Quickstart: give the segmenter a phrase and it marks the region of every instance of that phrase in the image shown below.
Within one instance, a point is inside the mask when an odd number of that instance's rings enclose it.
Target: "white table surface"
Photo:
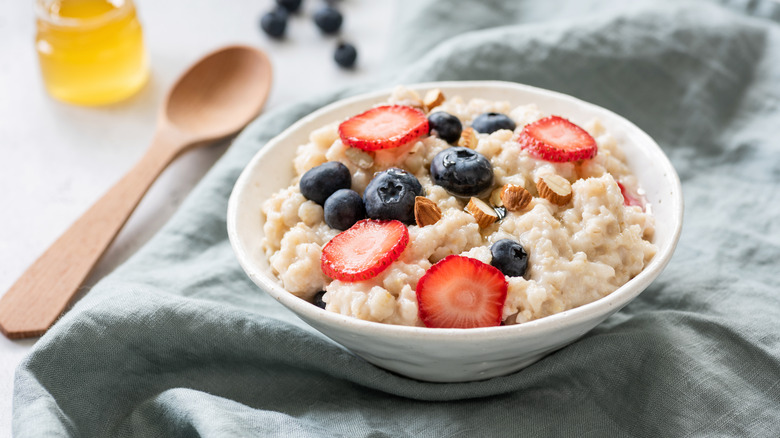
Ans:
[[[259,17],[273,4],[272,0],[136,0],[151,61],[152,79],[138,95],[118,105],[94,108],[70,106],[53,100],[43,90],[33,44],[34,28],[32,1],[5,1],[0,26],[0,174],[0,295],[4,294],[25,269],[143,153],[153,134],[156,110],[165,93],[181,71],[206,51],[231,43],[244,43],[265,49],[274,64],[274,82],[267,110],[380,75],[396,7],[395,2],[346,0],[339,3],[345,18],[342,37],[358,46],[358,67],[353,71],[340,70],[331,59],[337,38],[321,36],[310,17],[323,0],[304,0],[304,11],[290,20],[285,41],[270,41],[258,27]],[[176,161],[157,181],[85,284],[87,289],[134,253],[163,225],[200,178],[224,151],[225,146],[194,150]],[[0,437],[11,436],[13,372],[37,340],[11,341],[0,335]]]

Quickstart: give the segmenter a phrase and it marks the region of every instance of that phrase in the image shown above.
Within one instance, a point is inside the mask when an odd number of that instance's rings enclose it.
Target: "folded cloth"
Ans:
[[[776,436],[780,430],[780,221],[780,18],[780,5],[772,0],[723,2],[503,1],[454,1],[414,0],[403,3],[387,65],[388,79],[280,109],[259,118],[238,138],[163,229],[141,251],[95,287],[37,343],[16,374],[13,429],[16,437],[71,436],[87,437],[260,436]],[[610,109],[635,122],[658,141],[681,175],[686,203],[685,227],[675,255],[665,272],[635,301],[575,343],[514,374],[477,383],[438,384],[415,381],[373,366],[313,330],[252,284],[239,267],[227,240],[225,220],[227,199],[240,170],[265,142],[302,116],[335,99],[357,92],[422,81],[472,79],[515,81],[567,93]]]

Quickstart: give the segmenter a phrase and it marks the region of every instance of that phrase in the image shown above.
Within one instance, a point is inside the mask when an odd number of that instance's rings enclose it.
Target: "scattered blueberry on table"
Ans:
[[[350,68],[354,65],[357,58],[357,51],[355,47],[351,44],[347,43],[340,43],[337,47],[334,53],[334,59],[336,63],[342,67],[346,68]]]
[[[282,8],[283,8],[289,12],[296,12],[300,7],[302,3],[302,0],[276,0],[276,4]]]
[[[286,19],[288,19],[291,12],[287,9],[281,6],[276,6],[270,11]]]
[[[281,38],[284,34],[286,29],[288,13],[286,9],[278,7],[262,16],[260,22],[261,29],[269,36],[275,38]]]
[[[285,36],[289,15],[301,9],[302,0],[275,0],[276,8],[262,15],[260,22],[261,29],[271,38],[280,39]],[[330,35],[337,34],[342,28],[344,18],[340,10],[333,6],[333,1],[325,1],[314,13],[312,17],[314,23],[324,35]],[[351,68],[355,65],[357,58],[357,49],[352,43],[338,42],[332,57],[338,66],[347,69]]]
[[[514,121],[504,114],[492,112],[489,112],[478,115],[472,122],[471,127],[478,132],[489,134],[501,129],[515,130],[516,125]]]
[[[315,12],[313,18],[316,25],[324,34],[334,34],[340,30],[343,20],[343,16],[337,9],[329,5],[325,5]]]

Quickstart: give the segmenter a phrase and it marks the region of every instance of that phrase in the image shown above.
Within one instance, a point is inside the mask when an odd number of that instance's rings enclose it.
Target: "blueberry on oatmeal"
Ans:
[[[490,249],[492,257],[491,265],[499,269],[505,275],[511,277],[522,277],[527,269],[528,257],[527,253],[520,243],[510,239],[503,239],[494,243]]]
[[[365,209],[362,197],[355,191],[348,189],[340,189],[334,193],[325,201],[324,208],[324,220],[330,227],[342,231],[348,229],[358,221],[366,217]]]
[[[397,168],[391,168],[383,172],[378,173],[369,183],[363,195],[367,216],[373,219],[395,219],[407,224],[415,224],[414,209],[415,197],[424,195],[422,186],[415,176],[404,170]]]
[[[430,173],[434,184],[441,186],[454,195],[464,197],[478,196],[492,187],[494,177],[493,168],[489,160],[481,154],[471,149],[463,147],[452,147],[439,152],[434,158],[430,166]]]
[[[307,171],[301,178],[299,185],[301,193],[309,200],[313,201],[321,205],[334,193],[340,189],[347,189],[351,187],[351,174],[348,168],[342,163],[334,161],[322,164]]]
[[[322,309],[326,309],[326,304],[323,299],[325,293],[326,292],[321,290],[314,295],[313,300],[313,304]]]
[[[471,127],[478,132],[489,134],[501,129],[514,130],[516,126],[514,121],[504,114],[494,112],[482,113],[474,119],[471,124]]]
[[[436,135],[443,140],[449,143],[454,143],[460,138],[462,131],[462,123],[456,116],[442,111],[438,111],[430,114],[428,117],[431,133]]]

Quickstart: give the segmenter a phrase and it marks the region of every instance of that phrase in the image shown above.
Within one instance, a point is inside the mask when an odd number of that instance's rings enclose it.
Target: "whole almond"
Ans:
[[[471,149],[475,149],[478,144],[478,139],[475,132],[471,127],[466,127],[468,128],[463,129],[460,137],[457,143],[458,146],[465,147]]]
[[[537,189],[540,196],[548,200],[554,204],[561,206],[566,204],[572,199],[572,190],[571,185],[567,179],[555,174],[542,176],[537,182]]]
[[[498,215],[495,210],[483,201],[477,198],[472,197],[466,207],[467,211],[475,218],[480,228],[486,228],[498,220]]]
[[[445,101],[445,97],[441,90],[437,88],[428,91],[423,99],[423,102],[428,111],[440,105]]]
[[[421,227],[437,223],[441,219],[442,215],[441,210],[435,202],[423,196],[417,196],[415,199],[414,212],[415,216],[415,220],[418,226]]]
[[[504,207],[509,211],[519,211],[527,207],[531,201],[533,197],[524,187],[510,184],[505,184],[500,190],[500,197]]]

